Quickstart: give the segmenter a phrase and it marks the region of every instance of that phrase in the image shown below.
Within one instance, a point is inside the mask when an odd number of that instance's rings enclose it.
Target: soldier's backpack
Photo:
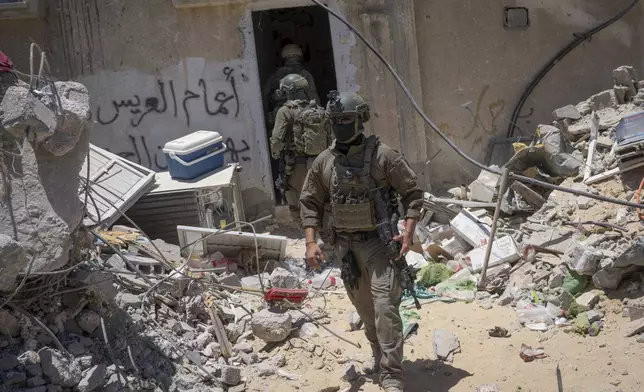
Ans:
[[[326,120],[325,110],[314,101],[310,101],[307,105],[302,107],[296,116],[294,122],[294,137],[295,151],[297,155],[312,156],[316,156],[325,150],[329,145],[331,130],[330,123]]]

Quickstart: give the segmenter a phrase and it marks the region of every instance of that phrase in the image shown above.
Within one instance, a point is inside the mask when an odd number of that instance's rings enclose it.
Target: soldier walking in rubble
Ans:
[[[272,74],[266,82],[262,91],[262,97],[265,107],[265,111],[269,125],[273,125],[275,121],[277,112],[288,98],[283,95],[279,89],[280,81],[289,74],[297,74],[302,76],[308,81],[308,96],[319,104],[319,98],[313,77],[309,71],[304,68],[303,63],[303,53],[301,48],[297,44],[290,43],[282,47],[281,56],[285,64]]]
[[[289,206],[292,221],[299,226],[300,219],[299,206],[299,196],[309,167],[317,155],[326,150],[331,143],[332,139],[330,127],[325,115],[325,110],[309,97],[309,85],[307,79],[297,74],[289,74],[280,81],[280,89],[287,99],[286,103],[278,110],[270,141],[271,154],[274,159],[279,160],[279,171],[276,185]]]
[[[302,223],[306,233],[306,258],[309,265],[315,269],[323,258],[323,254],[315,239],[318,229],[328,230],[336,255],[342,259],[342,277],[351,300],[364,323],[366,336],[370,343],[373,356],[372,360],[364,362],[363,369],[365,373],[381,372],[380,379],[382,387],[388,392],[402,392],[404,382],[402,365],[403,351],[402,321],[399,311],[402,293],[398,270],[393,267],[388,250],[378,234],[377,227],[381,223],[376,217],[393,216],[400,200],[405,212],[405,232],[392,239],[402,244],[401,256],[409,250],[422,204],[422,192],[417,185],[417,177],[401,154],[380,142],[376,136],[363,136],[364,124],[370,119],[369,105],[358,94],[331,92],[326,110],[336,142],[314,160],[307,175],[301,194],[300,202]],[[375,192],[381,192],[378,200],[386,200],[392,211],[375,211]]]

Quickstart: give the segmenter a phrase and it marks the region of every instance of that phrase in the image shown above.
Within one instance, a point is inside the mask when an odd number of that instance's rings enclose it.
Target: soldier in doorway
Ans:
[[[324,151],[332,143],[330,125],[326,118],[325,110],[312,100],[309,91],[309,85],[306,78],[297,74],[289,74],[281,80],[279,88],[281,93],[288,99],[278,111],[270,140],[271,156],[279,162],[278,178],[276,184],[289,206],[293,223],[299,224],[300,219],[299,206],[299,196],[308,168],[318,154]]]
[[[418,186],[416,176],[402,155],[379,141],[377,136],[363,136],[364,126],[370,116],[368,104],[358,94],[332,92],[326,109],[336,142],[314,160],[307,175],[300,197],[301,217],[306,236],[306,258],[309,265],[315,269],[324,256],[316,240],[316,233],[321,229],[329,231],[336,256],[342,259],[342,277],[349,296],[364,323],[366,335],[371,345],[372,359],[362,365],[366,374],[380,370],[380,382],[385,391],[402,392],[404,381],[402,365],[403,355],[403,337],[402,322],[399,310],[402,294],[399,274],[390,257],[398,258],[408,252],[422,204],[423,192]],[[400,255],[392,255],[379,234],[378,228],[386,218],[389,222],[396,220],[399,201],[405,212],[405,232],[388,240],[401,243]]]
[[[280,82],[284,77],[290,74],[297,74],[302,76],[308,81],[308,96],[319,104],[320,102],[313,76],[303,67],[303,53],[301,48],[297,44],[289,43],[282,48],[281,54],[284,64],[268,78],[262,91],[262,97],[265,107],[268,123],[272,126],[275,122],[277,112],[286,101],[287,97],[283,96],[279,88]]]

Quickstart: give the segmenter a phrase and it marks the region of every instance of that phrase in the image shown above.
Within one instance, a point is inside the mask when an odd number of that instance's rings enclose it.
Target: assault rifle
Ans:
[[[394,267],[398,272],[400,281],[402,288],[407,290],[414,300],[414,303],[417,309],[421,309],[421,305],[417,298],[415,290],[415,272],[413,268],[407,264],[405,256],[400,255],[402,244],[393,240],[399,234],[398,225],[398,214],[394,212],[390,218],[388,215],[390,210],[389,206],[385,203],[381,190],[377,189],[373,193],[377,224],[377,229],[379,237],[388,249],[390,261],[391,259]]]

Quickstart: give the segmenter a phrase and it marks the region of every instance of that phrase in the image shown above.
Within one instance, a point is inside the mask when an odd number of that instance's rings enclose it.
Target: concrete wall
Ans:
[[[199,129],[218,130],[232,147],[225,160],[243,164],[242,180],[247,216],[257,216],[269,211],[273,202],[272,180],[262,110],[251,15],[252,10],[310,5],[309,0],[248,0],[229,5],[181,9],[173,8],[171,0],[103,1],[50,0],[46,19],[39,26],[0,21],[0,45],[24,70],[29,40],[44,41],[55,76],[75,77],[88,86],[93,98],[91,141],[158,171],[167,165],[159,149],[166,141]],[[434,0],[331,0],[328,4],[342,13],[366,35],[393,64],[428,114],[469,154],[482,160],[490,137],[506,134],[509,117],[523,87],[542,65],[577,34],[610,17],[632,0],[609,2],[601,0],[546,0],[538,2],[523,0],[469,0],[454,2]],[[419,175],[422,186],[444,187],[469,182],[478,174],[428,131],[388,72],[370,51],[335,18],[330,18],[338,89],[359,92],[372,106],[373,116],[366,132],[379,134],[382,140],[403,152]],[[530,134],[539,122],[550,122],[552,109],[578,101],[611,86],[611,69],[629,63],[641,69],[641,7],[570,54],[542,83],[528,101],[518,125]],[[528,6],[531,26],[524,30],[504,30],[502,23],[504,6]]]
[[[421,69],[421,76],[425,110],[457,143],[465,152],[478,159],[484,159],[488,140],[493,136],[505,136],[513,109],[527,83],[556,53],[573,39],[573,34],[582,33],[608,19],[633,1],[575,0],[546,0],[542,1],[512,0],[469,0],[454,2],[435,0],[416,1],[416,21]],[[576,103],[599,91],[612,87],[612,70],[620,65],[629,64],[642,70],[642,6],[634,9],[624,18],[580,46],[559,63],[541,83],[527,101],[518,124],[527,136],[533,134],[538,124],[552,122],[552,109],[572,103]],[[459,158],[443,143],[434,137],[430,147],[432,184],[451,186],[471,182],[480,172]],[[504,6],[524,6],[529,9],[530,27],[524,30],[505,30],[502,24]],[[502,160],[503,149],[497,148],[495,157]]]

